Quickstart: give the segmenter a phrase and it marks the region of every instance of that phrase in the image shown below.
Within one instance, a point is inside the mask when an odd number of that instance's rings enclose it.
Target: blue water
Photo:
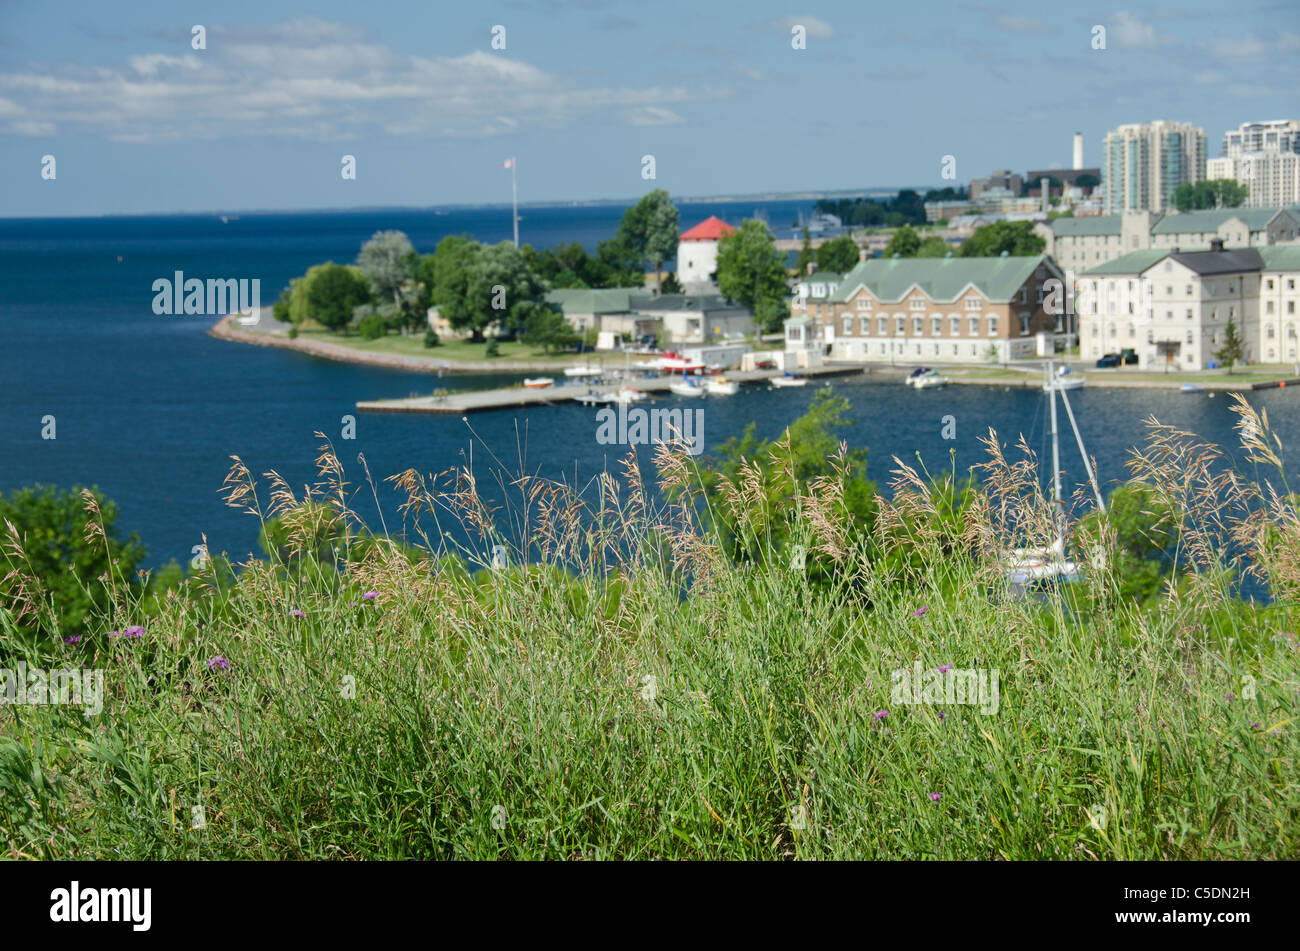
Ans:
[[[374,230],[405,230],[419,251],[431,251],[442,235],[466,232],[485,242],[509,238],[509,210],[474,210],[245,215],[224,224],[216,217],[111,218],[0,222],[0,491],[40,483],[97,485],[121,507],[121,526],[138,531],[149,549],[149,565],[188,561],[203,532],[214,550],[240,556],[256,549],[257,525],[252,518],[224,506],[217,494],[233,453],[257,473],[276,468],[296,486],[315,479],[316,429],[331,435],[355,481],[361,481],[356,453],[364,453],[376,480],[410,467],[437,473],[472,457],[481,485],[495,482],[489,449],[510,468],[585,483],[627,450],[595,443],[595,410],[572,405],[482,413],[469,417],[477,437],[456,417],[357,414],[357,440],[340,440],[340,420],[359,399],[397,397],[441,387],[483,387],[517,379],[490,375],[445,377],[341,364],[280,350],[231,344],[207,336],[211,318],[154,316],[152,282],[180,270],[193,277],[261,278],[265,304],[292,277],[322,260],[349,261]],[[955,387],[916,393],[901,386],[838,382],[835,387],[852,399],[858,423],[846,434],[852,444],[870,449],[870,476],[887,483],[892,454],[913,463],[918,451],[933,471],[948,469],[950,447],[960,472],[984,458],[977,440],[992,425],[1007,443],[1023,430],[1035,449],[1043,449],[1044,397],[1033,390]],[[1104,482],[1124,478],[1127,453],[1143,436],[1142,419],[1150,414],[1224,444],[1235,444],[1228,398],[1174,392],[1085,389],[1072,396],[1088,448],[1096,456]],[[744,389],[735,397],[705,402],[705,443],[716,446],[754,420],[759,436],[774,437],[808,407],[816,388],[797,390]],[[541,247],[577,240],[589,248],[615,232],[622,207],[525,208],[520,238]],[[1253,393],[1287,446],[1300,445],[1299,391]],[[736,222],[756,209],[749,204],[682,206],[682,221],[688,226],[712,213]],[[811,203],[776,202],[763,205],[773,226],[784,226]],[[395,494],[380,486],[390,529],[398,524]],[[1063,447],[1065,467],[1081,480],[1077,451],[1068,440]],[[956,416],[957,440],[941,439],[942,416]],[[43,416],[56,419],[57,439],[41,439]]]

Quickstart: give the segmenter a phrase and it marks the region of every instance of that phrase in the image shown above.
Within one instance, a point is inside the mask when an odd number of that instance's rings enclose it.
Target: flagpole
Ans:
[[[516,159],[512,157],[511,161],[512,183],[512,217],[514,241],[515,248],[519,248],[519,237],[517,205]]]

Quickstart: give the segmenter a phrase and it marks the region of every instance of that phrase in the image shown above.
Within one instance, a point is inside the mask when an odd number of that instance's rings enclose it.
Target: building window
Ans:
[[[950,335],[960,335],[960,317],[956,315],[950,315]]]
[[[1267,290],[1273,290],[1274,283],[1272,279],[1266,279],[1265,284]]]
[[[969,328],[968,335],[973,336],[977,336],[979,332],[979,320],[978,316],[973,316],[969,318]]]
[[[1027,312],[1022,312],[1019,314],[1020,326],[1020,332],[1022,336],[1028,335],[1030,332],[1030,314]]]
[[[1274,314],[1274,302],[1269,300],[1266,304],[1266,314]]]
[[[1192,330],[1188,330],[1186,336],[1186,342],[1190,345],[1194,343],[1194,334]]]
[[[1287,306],[1287,314],[1291,315],[1295,313],[1295,301],[1288,301]]]
[[[860,325],[860,335],[865,336],[870,335],[870,318],[867,316],[862,316],[859,321]]]
[[[988,328],[987,332],[989,336],[996,336],[998,331],[998,319],[996,315],[987,315],[987,324]]]
[[[911,299],[909,303],[910,310],[925,310],[925,301],[922,299]]]
[[[913,335],[920,336],[923,332],[923,317],[919,316],[913,316]]]
[[[1275,338],[1275,330],[1274,326],[1270,324],[1267,328],[1267,338],[1271,340]]]
[[[843,317],[843,333],[847,336],[852,334],[852,317],[846,313]]]
[[[887,333],[887,317],[882,315],[878,319],[878,334],[884,337]]]
[[[861,311],[869,309],[869,302],[864,298],[859,297],[856,302],[857,310]]]
[[[904,317],[903,315],[895,315],[895,334],[902,334],[905,332]]]
[[[981,307],[981,303],[979,299],[974,297],[969,297],[965,299],[964,304],[966,310],[979,310]]]
[[[932,335],[937,336],[942,333],[942,319],[940,315],[931,315],[931,331]]]

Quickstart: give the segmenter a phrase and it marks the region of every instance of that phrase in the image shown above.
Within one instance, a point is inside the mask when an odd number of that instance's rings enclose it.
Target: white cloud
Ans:
[[[30,137],[39,137],[53,135],[56,129],[55,124],[47,121],[24,120],[9,123],[9,128],[14,134]]]
[[[1119,49],[1138,49],[1156,46],[1156,34],[1153,26],[1143,23],[1134,15],[1126,11],[1120,11],[1115,14],[1115,20],[1110,30],[1110,34]]]
[[[629,117],[629,121],[632,125],[645,126],[669,125],[682,123],[684,119],[673,111],[665,108],[654,106],[643,106],[633,112]]]
[[[595,113],[629,117],[638,124],[668,124],[682,120],[667,107],[675,103],[730,98],[730,90],[674,87],[612,88],[604,83],[587,88],[514,58],[478,49],[460,57],[433,58],[403,54],[370,39],[350,26],[304,17],[267,28],[227,28],[202,56],[147,53],[128,57],[123,66],[88,68],[75,64],[45,65],[0,75],[0,119],[34,113],[60,125],[91,131],[120,142],[145,142],[181,138],[204,139],[249,135],[295,136],[330,141],[383,132],[394,135],[487,137],[515,131],[526,125],[569,123]]]
[[[777,23],[787,35],[796,25],[805,27],[807,37],[815,39],[832,39],[835,34],[833,27],[825,21],[815,16],[803,15],[805,16],[789,16]]]

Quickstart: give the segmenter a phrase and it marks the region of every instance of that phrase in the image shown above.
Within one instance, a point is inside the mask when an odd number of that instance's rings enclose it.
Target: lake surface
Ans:
[[[193,277],[261,278],[265,305],[291,277],[322,260],[353,261],[361,243],[376,230],[399,228],[425,253],[444,235],[466,232],[488,242],[509,238],[509,210],[474,210],[245,215],[224,224],[215,216],[0,221],[0,491],[31,484],[96,485],[121,506],[121,527],[138,531],[149,549],[148,565],[187,561],[204,532],[213,550],[239,555],[256,550],[257,524],[251,517],[224,506],[217,493],[234,453],[258,474],[274,467],[298,486],[313,480],[318,430],[331,435],[355,482],[362,481],[356,454],[364,453],[376,480],[410,467],[434,473],[469,460],[471,450],[480,485],[493,485],[491,450],[508,468],[585,484],[607,466],[614,469],[627,448],[597,444],[595,409],[572,405],[475,414],[467,424],[457,417],[357,414],[356,441],[341,440],[340,421],[359,399],[399,397],[432,389],[493,386],[519,378],[494,375],[444,377],[335,363],[287,351],[233,344],[208,337],[209,318],[154,316],[152,282],[180,270]],[[1034,449],[1044,451],[1046,398],[1034,390],[955,386],[917,393],[903,386],[837,381],[834,389],[850,397],[858,423],[844,434],[852,445],[870,449],[869,476],[885,484],[894,454],[912,464],[918,452],[933,472],[949,469],[952,448],[960,472],[984,458],[977,438],[993,426],[1008,444],[1023,431]],[[1226,395],[1087,389],[1071,395],[1089,452],[1097,457],[1103,482],[1123,479],[1128,451],[1144,436],[1143,418],[1152,415],[1226,445],[1236,444]],[[759,436],[774,438],[807,408],[817,387],[798,390],[744,387],[737,396],[703,402],[705,445],[716,446],[755,421]],[[589,248],[615,233],[622,207],[525,208],[520,239],[541,246],[577,240]],[[1300,445],[1300,391],[1272,390],[1252,394],[1288,447]],[[684,227],[715,213],[734,222],[753,213],[755,204],[682,206]],[[812,203],[774,202],[763,205],[773,225],[785,225]],[[1081,467],[1063,415],[1063,465],[1080,481]],[[947,442],[940,434],[945,415],[955,416],[957,439]],[[57,439],[41,439],[42,417],[55,416]],[[397,494],[380,488],[391,528]],[[1288,465],[1292,484],[1300,486],[1295,465]],[[657,405],[687,405],[671,398]]]

